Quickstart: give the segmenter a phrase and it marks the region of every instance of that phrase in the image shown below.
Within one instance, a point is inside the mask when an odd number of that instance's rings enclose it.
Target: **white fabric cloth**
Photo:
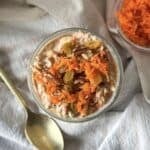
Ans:
[[[39,111],[35,105],[32,97],[28,89],[26,80],[27,72],[26,68],[30,57],[40,42],[47,37],[53,32],[68,27],[83,27],[102,35],[108,40],[115,45],[121,56],[123,61],[125,70],[124,74],[123,85],[119,96],[112,108],[95,119],[89,122],[76,124],[72,123],[66,123],[56,120],[62,130],[65,142],[65,150],[134,150],[132,149],[141,150],[149,150],[149,146],[150,134],[149,130],[150,124],[150,105],[146,103],[142,95],[138,76],[135,64],[133,60],[127,52],[126,50],[120,47],[115,43],[113,43],[108,33],[106,25],[103,18],[105,14],[102,10],[105,10],[105,0],[101,1],[95,0],[54,0],[30,0],[30,4],[36,5],[41,8],[38,12],[43,15],[36,20],[34,14],[32,19],[28,20],[26,17],[24,21],[17,21],[18,15],[15,22],[7,20],[0,21],[0,63],[8,73],[10,77],[25,96],[31,109],[35,111]],[[1,109],[0,118],[0,150],[32,150],[34,147],[28,143],[23,133],[26,118],[22,108],[19,105],[16,100],[4,84],[0,81],[0,111]]]

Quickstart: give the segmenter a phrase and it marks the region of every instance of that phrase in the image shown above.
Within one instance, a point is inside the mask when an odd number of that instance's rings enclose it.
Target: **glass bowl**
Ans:
[[[122,41],[124,42],[122,43],[126,45],[127,44],[133,48],[135,50],[142,52],[150,53],[150,47],[147,47],[141,46],[131,41],[123,32],[121,28],[118,20],[117,17],[116,13],[119,11],[122,6],[122,4],[124,0],[117,0],[116,5],[115,3],[114,12],[110,15],[115,15],[110,18],[115,21],[111,21],[115,24],[113,25],[112,23],[112,27],[114,27],[118,36],[121,40]]]
[[[64,121],[69,122],[81,122],[88,121],[95,118],[103,112],[108,110],[112,104],[117,98],[122,84],[123,72],[123,67],[121,59],[116,49],[111,45],[101,36],[97,35],[94,33],[92,33],[86,29],[78,28],[67,28],[69,29],[64,29],[56,32],[50,35],[47,39],[43,41],[35,51],[32,56],[29,64],[28,71],[28,85],[30,90],[34,97],[34,99],[37,105],[46,113],[51,117]],[[43,49],[49,42],[59,37],[66,35],[68,35],[77,31],[81,31],[85,33],[90,33],[98,38],[102,40],[108,49],[113,58],[116,65],[117,70],[117,74],[116,89],[113,93],[111,97],[105,105],[101,108],[95,112],[85,117],[79,118],[64,118],[59,116],[54,113],[51,112],[47,109],[44,106],[41,102],[40,98],[37,93],[36,95],[36,90],[32,77],[32,66],[34,62],[35,58]]]

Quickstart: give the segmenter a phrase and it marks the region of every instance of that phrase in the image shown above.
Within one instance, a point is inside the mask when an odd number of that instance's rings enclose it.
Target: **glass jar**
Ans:
[[[138,45],[134,43],[130,40],[127,37],[123,32],[119,24],[117,17],[117,13],[120,9],[122,6],[122,4],[124,0],[119,0],[115,1],[115,4],[111,6],[113,7],[109,8],[111,9],[107,15],[107,24],[108,28],[111,33],[115,38],[120,45],[126,47],[128,47],[130,52],[130,50],[134,50],[142,52],[146,52],[150,53],[150,47],[145,47]]]
[[[79,31],[81,31],[85,33],[89,33],[90,31],[80,28],[68,28],[70,29],[65,29],[54,33],[50,35],[48,39],[44,40],[35,51],[33,54],[33,55],[29,64],[28,75],[28,82],[29,88],[34,97],[35,101],[42,110],[50,116],[63,121],[70,122],[80,122],[87,121],[93,119],[103,112],[109,109],[111,105],[117,98],[121,88],[123,72],[123,68],[121,59],[118,53],[113,46],[112,46],[104,39],[100,36],[92,33],[92,35],[96,35],[97,37],[98,38],[102,40],[108,49],[112,56],[116,65],[117,72],[116,89],[111,97],[105,105],[94,113],[82,118],[66,118],[60,117],[54,113],[45,108],[41,102],[41,100],[36,91],[36,89],[34,85],[34,82],[32,78],[32,67],[37,55],[38,55],[49,42],[60,37],[72,34],[73,33]]]
[[[140,79],[145,99],[149,104],[150,102],[150,84],[149,86],[150,78],[150,70],[147,68],[149,68],[150,60],[150,47],[144,47],[136,44],[129,40],[126,36],[121,29],[119,25],[119,23],[117,19],[117,13],[120,9],[124,0],[119,0],[115,1],[115,0],[112,2],[108,2],[109,7],[108,7],[109,9],[107,13],[107,24],[108,28],[111,33],[111,34],[114,38],[124,49],[124,50],[128,50],[132,55],[136,63]]]

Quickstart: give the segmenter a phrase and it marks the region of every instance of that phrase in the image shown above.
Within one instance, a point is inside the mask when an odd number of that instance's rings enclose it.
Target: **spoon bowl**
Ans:
[[[20,93],[19,91],[14,85],[8,77],[6,73],[4,72],[2,68],[0,68],[0,76],[1,78],[10,90],[15,97],[16,95],[16,97],[18,101],[22,106],[25,110],[27,115],[27,120],[25,130],[25,135],[28,141],[32,144],[39,150],[63,150],[64,148],[64,142],[62,134],[56,123],[55,124],[54,120],[45,115],[41,114],[37,114],[32,112],[29,110],[23,97]]]
[[[25,130],[25,133],[27,138],[32,144],[37,146],[39,149],[44,150],[62,150],[64,146],[63,139],[60,130],[56,124],[53,120],[48,118],[47,116],[40,114],[38,114],[38,115],[28,110],[28,117],[29,115],[27,122]]]

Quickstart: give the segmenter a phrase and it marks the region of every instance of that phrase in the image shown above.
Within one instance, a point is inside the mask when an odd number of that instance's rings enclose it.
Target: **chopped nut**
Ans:
[[[102,90],[101,90],[97,92],[96,93],[96,98],[100,98],[102,94]]]
[[[64,73],[65,72],[65,68],[63,67],[62,66],[59,70],[59,73]]]
[[[101,44],[100,50],[102,51],[104,48],[103,44],[102,46]]]
[[[107,94],[108,92],[107,88],[104,88],[104,94]]]
[[[45,55],[48,57],[52,57],[53,55],[53,51],[51,50],[49,50],[45,52]]]
[[[113,91],[115,91],[115,87],[113,85],[111,88],[111,91],[115,92]]]
[[[85,99],[88,99],[89,98],[88,94],[86,97],[85,95]]]
[[[46,66],[47,67],[51,67],[52,63],[51,62],[48,58],[47,56],[44,61]]]
[[[101,107],[103,104],[103,103],[99,98],[98,103]]]
[[[101,98],[102,103],[105,103],[105,99],[103,95]]]
[[[73,118],[74,116],[72,112],[70,111],[69,110],[68,115],[69,117]]]
[[[82,54],[82,57],[87,60],[89,59],[87,55],[86,54]]]

